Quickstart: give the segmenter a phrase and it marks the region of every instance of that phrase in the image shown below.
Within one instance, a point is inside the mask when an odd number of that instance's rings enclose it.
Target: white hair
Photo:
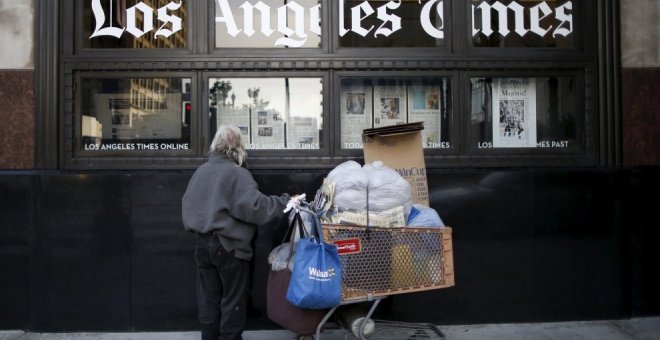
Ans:
[[[218,128],[210,147],[210,153],[224,154],[231,160],[238,164],[239,166],[243,164],[247,156],[242,138],[240,129],[234,125],[227,125],[223,124]]]

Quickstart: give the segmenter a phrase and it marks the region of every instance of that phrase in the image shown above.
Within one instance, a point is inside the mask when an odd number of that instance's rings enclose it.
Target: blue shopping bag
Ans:
[[[314,309],[320,309],[331,308],[341,303],[342,281],[342,275],[339,254],[335,245],[323,242],[320,223],[317,219],[314,224],[311,237],[299,239],[295,254],[293,270],[287,293],[287,300],[293,305],[301,308]]]

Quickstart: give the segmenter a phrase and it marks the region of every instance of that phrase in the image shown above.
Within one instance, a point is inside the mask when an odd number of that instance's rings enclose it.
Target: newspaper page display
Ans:
[[[222,109],[217,110],[220,112],[218,122],[218,127],[222,124],[229,124],[237,126],[240,129],[243,140],[246,144],[250,143],[250,117],[248,108],[244,108],[222,107]]]
[[[248,145],[248,149],[284,149],[285,147],[284,121],[281,115],[277,110],[269,109],[259,109],[252,108],[252,124],[251,139]]]
[[[374,86],[374,120],[373,127],[378,127],[402,124],[408,123],[407,116],[406,86]]]
[[[110,129],[103,129],[101,137],[105,140],[123,139],[134,140],[180,139],[182,134],[181,129],[182,114],[181,109],[181,94],[164,94],[157,97],[142,100],[138,103],[131,101],[131,94],[95,94],[95,107],[97,111],[97,118],[101,126],[110,126]]]
[[[441,106],[441,91],[440,86],[430,86],[412,85],[408,87],[408,102],[409,113],[408,118],[409,122],[424,122],[425,127],[422,131],[422,142],[424,147],[433,148],[441,147]]]
[[[536,147],[537,143],[536,122],[536,88],[534,79],[526,78],[500,78],[493,81],[493,99],[492,103],[493,121],[492,125],[493,131],[493,147],[498,148]]]
[[[314,117],[292,116],[287,126],[287,149],[320,149],[319,136],[318,120]]]
[[[342,88],[340,96],[341,116],[340,120],[341,142],[342,149],[358,149],[362,148],[362,143],[361,136],[364,129],[372,127],[373,110],[372,103],[372,90],[371,86],[348,86]]]

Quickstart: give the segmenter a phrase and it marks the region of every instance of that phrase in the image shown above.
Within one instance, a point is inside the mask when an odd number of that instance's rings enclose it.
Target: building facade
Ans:
[[[4,271],[1,293],[0,329],[28,329],[38,331],[123,331],[196,329],[192,236],[182,229],[179,202],[193,170],[205,160],[210,141],[220,123],[239,125],[249,146],[249,166],[264,193],[306,193],[311,198],[329,171],[348,159],[363,163],[361,131],[366,128],[424,121],[423,142],[430,204],[454,230],[455,287],[390,297],[379,306],[379,317],[403,321],[424,321],[439,324],[607,319],[657,314],[660,306],[652,260],[659,254],[652,242],[659,233],[643,221],[651,220],[660,164],[658,98],[653,91],[659,75],[658,5],[652,0],[513,1],[477,0],[376,1],[326,0],[212,0],[190,1],[137,0],[0,1],[0,135],[4,145],[0,152],[0,264]],[[282,239],[282,224],[261,227],[255,242],[249,323],[251,329],[276,328],[265,316],[266,255]]]

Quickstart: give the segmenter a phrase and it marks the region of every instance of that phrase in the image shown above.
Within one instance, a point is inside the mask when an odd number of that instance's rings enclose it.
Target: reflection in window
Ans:
[[[550,0],[546,1],[512,1],[472,0],[473,20],[472,30],[474,47],[573,47],[573,21],[572,17],[573,1]]]
[[[576,148],[577,131],[576,122],[577,87],[575,78],[563,77],[549,77],[545,78],[471,78],[471,135],[473,148]]]
[[[218,126],[222,124],[232,124],[238,126],[241,130],[248,149],[318,149],[322,147],[322,126],[323,122],[322,83],[321,78],[211,78],[209,82],[210,94],[209,100],[210,114],[210,135],[214,136]]]
[[[81,128],[82,144],[80,148],[87,151],[109,151],[114,150],[129,151],[174,150],[190,150],[190,117],[191,108],[189,91],[185,90],[191,79],[179,78],[113,78],[111,79],[82,79]]]
[[[186,35],[187,11],[183,1],[175,2],[167,0],[84,0],[83,5],[84,17],[83,48],[121,48],[144,49],[173,48],[186,48]]]
[[[422,133],[422,140],[425,148],[450,148],[449,123],[452,102],[451,93],[451,82],[449,78],[345,78],[341,80],[340,103],[340,117],[341,149],[355,149],[362,148],[362,131],[367,128],[379,127],[417,122],[424,122],[424,129]]]
[[[215,7],[215,47],[220,48],[282,48],[286,47],[299,48],[321,48],[321,6],[319,0],[247,0],[241,1],[217,0]]]
[[[366,48],[389,47],[438,47],[445,46],[445,32],[444,7],[444,1],[429,1],[407,0],[395,2],[379,1],[345,0],[343,4],[343,16],[340,20],[340,37],[339,42],[341,47],[357,47]]]

